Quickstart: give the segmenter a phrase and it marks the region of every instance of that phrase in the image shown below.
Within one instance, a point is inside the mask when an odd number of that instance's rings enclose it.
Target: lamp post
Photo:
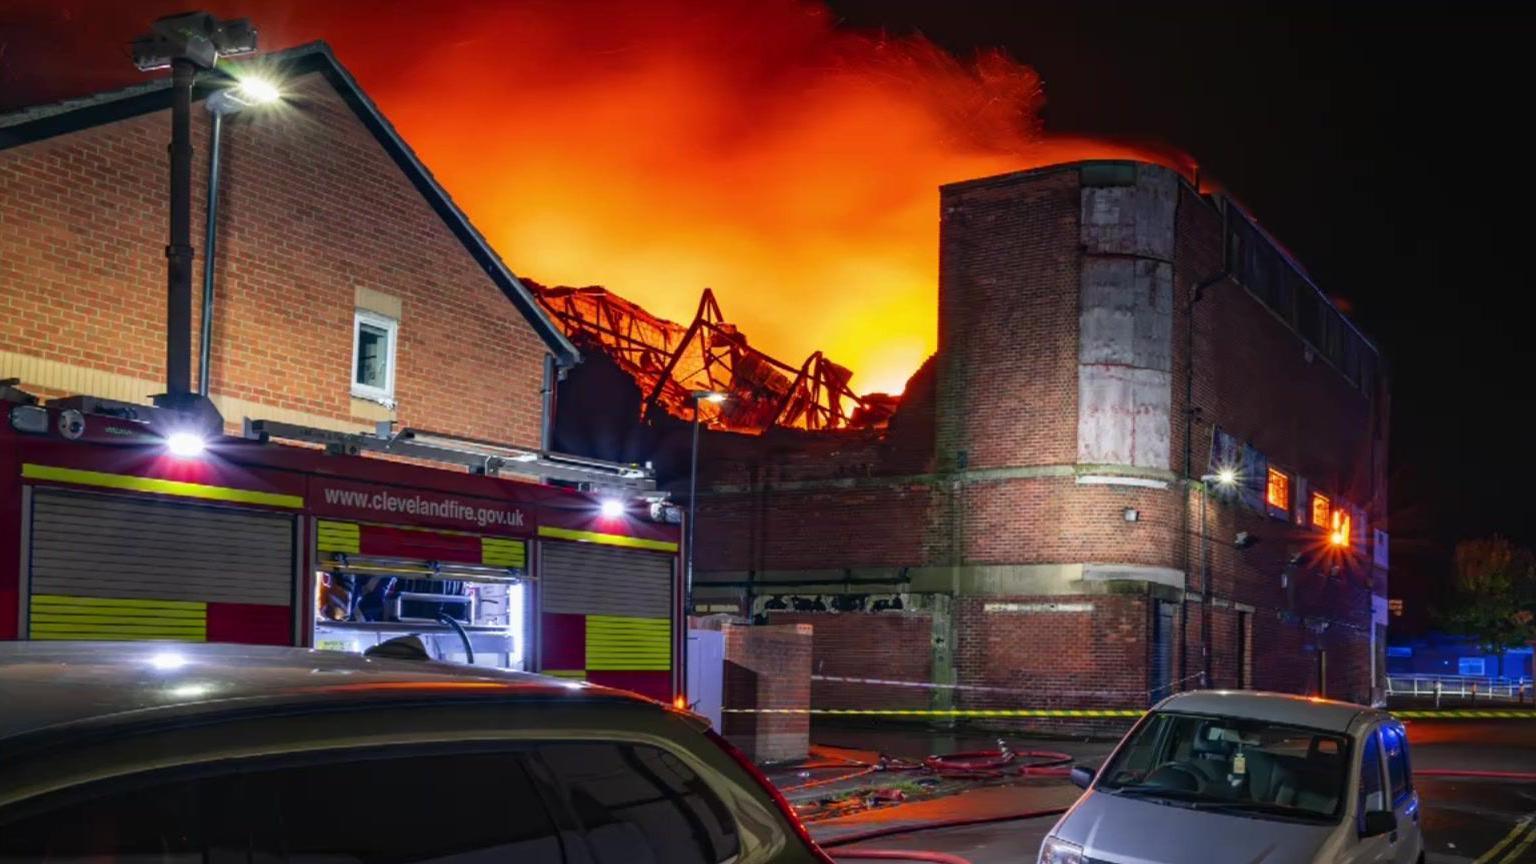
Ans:
[[[214,299],[214,277],[217,213],[220,185],[220,161],[223,119],[248,107],[277,101],[281,94],[277,87],[269,81],[257,78],[246,78],[235,86],[219,90],[207,98],[205,105],[211,116],[210,148],[205,216],[205,240],[199,354],[199,393],[206,398],[210,388],[211,333]]]
[[[1200,567],[1202,575],[1202,687],[1209,687],[1212,676],[1212,639],[1211,635],[1213,595],[1212,578],[1208,561],[1207,502],[1213,484],[1223,489],[1229,489],[1235,486],[1237,479],[1237,471],[1227,468],[1212,474],[1205,474],[1200,479]]]
[[[717,405],[729,399],[728,395],[717,391],[697,390],[689,393],[693,409],[693,421],[690,470],[685,565],[685,615],[692,611],[692,592],[694,572],[694,556],[697,515],[696,489],[697,483],[697,467],[700,439],[700,401],[706,401]]]

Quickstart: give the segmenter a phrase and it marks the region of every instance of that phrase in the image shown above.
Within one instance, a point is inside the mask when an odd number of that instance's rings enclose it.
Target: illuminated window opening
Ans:
[[[1313,526],[1328,529],[1331,511],[1331,502],[1327,496],[1319,493],[1313,493],[1311,501],[1311,520]]]
[[[1266,500],[1268,505],[1288,512],[1291,504],[1290,479],[1289,475],[1272,467],[1268,471],[1267,479]]]
[[[1351,543],[1352,521],[1350,515],[1342,508],[1332,511],[1332,523],[1329,538],[1329,544],[1337,548],[1347,549]]]

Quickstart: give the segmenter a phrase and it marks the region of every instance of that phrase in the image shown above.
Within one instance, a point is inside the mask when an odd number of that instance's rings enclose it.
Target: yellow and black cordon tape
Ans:
[[[1146,711],[1139,709],[822,709],[770,708],[759,709],[725,708],[722,713],[731,714],[804,715],[819,716],[944,718],[1059,718],[1063,719],[1140,718]],[[1448,720],[1473,719],[1536,719],[1536,710],[1472,709],[1442,709],[1438,710],[1410,710],[1390,711],[1394,716],[1405,719]]]
[[[1137,718],[1146,713],[1139,709],[788,709],[753,709],[725,708],[723,713],[808,715],[819,716],[863,716],[965,718]]]
[[[1406,719],[1536,719],[1536,710],[1529,709],[1519,710],[1497,709],[1410,709],[1390,711],[1393,716]]]

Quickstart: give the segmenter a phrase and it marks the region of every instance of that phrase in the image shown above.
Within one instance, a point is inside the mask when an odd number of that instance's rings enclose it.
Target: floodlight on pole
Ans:
[[[204,11],[161,17],[132,44],[132,62],[142,71],[171,68],[170,97],[172,125],[170,160],[169,240],[165,250],[167,266],[166,392],[156,397],[156,406],[182,413],[199,415],[205,425],[222,427],[222,419],[205,397],[191,392],[191,270],[194,251],[191,242],[191,176],[192,172],[191,111],[192,92],[198,71],[213,68],[220,58],[250,53],[257,48],[257,32],[248,19],[221,20]]]

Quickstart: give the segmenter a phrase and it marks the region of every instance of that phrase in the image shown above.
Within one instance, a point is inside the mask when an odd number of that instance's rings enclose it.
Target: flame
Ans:
[[[323,37],[514,270],[546,284],[602,284],[664,318],[687,321],[701,289],[710,286],[759,348],[794,363],[818,349],[855,371],[855,390],[897,392],[936,344],[938,191],[942,183],[1084,158],[1139,158],[1191,167],[1166,153],[1108,142],[1048,137],[1041,126],[1044,91],[1037,72],[995,51],[960,61],[922,38],[841,29],[827,9],[795,0],[647,0],[564,0],[490,4],[462,0],[382,9],[372,0],[215,2],[214,14],[250,16],[261,29],[265,51]],[[153,16],[181,10],[180,2],[121,4],[82,0],[71,6],[70,28],[89,21],[103,54],[137,34]]]

